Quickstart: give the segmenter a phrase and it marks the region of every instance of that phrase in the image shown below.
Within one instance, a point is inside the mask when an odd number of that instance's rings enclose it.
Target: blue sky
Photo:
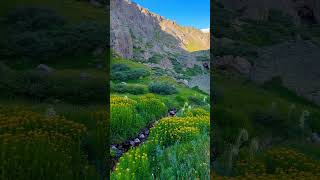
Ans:
[[[176,21],[179,25],[188,26],[192,26],[201,29],[210,28],[210,0],[131,0],[134,2],[148,9],[153,12],[172,20]]]

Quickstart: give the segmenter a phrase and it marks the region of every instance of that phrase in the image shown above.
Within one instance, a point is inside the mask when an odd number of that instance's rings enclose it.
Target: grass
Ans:
[[[125,179],[130,177],[130,179],[140,179],[142,175],[146,179],[152,179],[157,178],[162,179],[166,179],[174,177],[179,179],[189,177],[193,179],[209,179],[209,141],[208,137],[209,123],[209,116],[194,116],[196,117],[172,118],[166,118],[158,122],[151,130],[149,140],[141,146],[130,150],[120,158],[120,162],[118,163],[115,171],[111,175],[111,179]],[[193,155],[189,156],[191,152]]]
[[[14,87],[26,87],[14,90],[5,88],[1,89],[0,106],[10,109],[16,109],[16,111],[10,110],[5,117],[1,111],[1,139],[0,147],[2,152],[0,170],[0,179],[106,179],[106,171],[108,167],[106,151],[108,147],[108,137],[109,124],[107,124],[106,99],[106,86],[107,74],[105,70],[106,64],[104,55],[93,55],[89,53],[83,56],[75,55],[62,57],[58,59],[50,57],[44,61],[39,58],[29,59],[6,59],[1,61],[11,68],[10,75],[5,82]],[[13,8],[22,7],[41,7],[51,9],[64,17],[69,25],[77,24],[87,21],[108,25],[105,8],[97,8],[84,1],[68,0],[51,0],[47,1],[35,0],[28,1],[22,0],[5,1],[0,8],[0,14],[4,16]],[[36,67],[42,62],[55,70],[47,76],[37,76],[44,81],[33,82],[35,76],[29,76],[31,81],[27,81],[25,74],[29,71],[35,72]],[[76,102],[82,95],[87,96],[82,103]],[[41,83],[52,86],[41,90]],[[87,74],[90,80],[81,79],[82,74]],[[41,93],[45,93],[44,98],[37,98]],[[90,95],[92,89],[98,90]],[[30,96],[29,92],[37,92]],[[97,101],[93,100],[96,93]],[[75,99],[70,99],[72,93]],[[18,119],[21,123],[15,123]]]
[[[31,0],[27,1],[23,0],[13,0],[11,1],[7,1],[3,3],[0,9],[0,13],[3,15],[13,8],[24,6],[31,7],[29,6],[44,7],[49,7],[54,10],[59,14],[67,18],[68,21],[73,23],[77,23],[89,20],[90,21],[94,21],[99,22],[104,24],[108,22],[105,21],[107,20],[104,8],[102,8],[98,9],[92,6],[88,5],[88,3],[83,1],[67,0],[49,0],[45,1],[39,0]]]
[[[261,144],[268,138],[272,137],[271,144],[266,147],[260,147],[259,152],[263,152],[267,150],[266,148],[275,147],[287,147],[291,150],[298,150],[308,157],[319,157],[319,146],[310,144],[305,140],[311,133],[312,129],[316,131],[317,127],[311,121],[319,122],[318,114],[320,111],[319,107],[305,100],[282,86],[280,79],[275,79],[263,85],[257,85],[240,77],[231,77],[227,74],[219,71],[215,73],[215,88],[216,93],[214,97],[216,103],[214,111],[215,117],[214,137],[212,140],[222,153],[215,164],[214,172],[220,175],[224,175],[228,174],[225,167],[221,167],[227,160],[225,156],[229,150],[229,148],[236,140],[240,129],[246,129],[249,137],[239,149],[240,153],[235,158],[240,161],[249,157],[250,141],[256,138],[259,139],[259,144]],[[311,118],[304,121],[305,124],[303,130],[300,129],[301,119],[301,115],[303,111],[309,111]],[[276,142],[276,138],[283,139],[280,142]],[[302,130],[304,135],[304,139],[301,139]],[[224,178],[216,176],[217,179]],[[259,116],[265,118],[256,118]],[[236,168],[234,171],[240,170]]]

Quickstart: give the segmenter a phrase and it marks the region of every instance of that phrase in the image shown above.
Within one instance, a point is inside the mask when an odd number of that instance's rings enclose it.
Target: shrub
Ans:
[[[161,82],[161,83],[154,82],[149,84],[149,91],[153,93],[164,95],[169,95],[177,93],[177,89],[172,85],[165,83]]]
[[[114,64],[111,66],[111,70],[114,71],[127,71],[131,69],[127,66],[129,65],[123,64]]]
[[[157,122],[157,124],[152,128],[151,129],[150,133],[149,140],[158,142],[160,146],[169,146],[179,142],[191,141],[195,137],[201,133],[206,132],[209,130],[210,118],[207,116],[198,116],[196,117],[183,117],[185,118],[178,117],[168,118],[164,118]]]
[[[186,116],[190,116],[188,117],[193,116],[210,116],[210,112],[206,111],[205,109],[199,108],[194,108],[196,109],[192,109],[186,112],[185,115]]]
[[[149,95],[142,96],[137,99],[138,104],[137,105],[137,109],[139,113],[145,120],[146,124],[154,120],[157,120],[162,117],[167,113],[167,108],[163,102],[162,102],[153,95],[151,94],[147,94]]]
[[[111,85],[111,91],[113,91],[119,93],[128,93],[137,95],[140,94],[145,94],[147,92],[147,88],[145,86],[136,84],[124,84],[120,83],[120,84]]]
[[[120,142],[129,138],[135,135],[143,128],[152,121],[162,117],[167,111],[167,109],[163,103],[152,95],[147,95],[138,98],[137,100],[133,100],[126,97],[115,96],[111,96],[110,103],[110,127],[112,131],[111,137],[112,141]]]
[[[81,79],[79,74],[73,74],[61,73],[57,72],[47,73],[35,70],[29,70],[27,71],[18,72],[14,71],[5,71],[9,73],[4,76],[10,76],[10,79],[0,78],[1,85],[0,87],[3,91],[8,92],[16,96],[23,96],[34,99],[46,100],[47,99],[59,99],[64,101],[80,103],[84,104],[89,102],[103,102],[106,96],[105,97],[106,88],[105,84],[106,80],[104,77],[90,77],[87,79]]]
[[[140,128],[144,125],[141,119],[137,114],[136,106],[137,102],[133,100],[126,97],[112,96],[110,99],[110,127],[112,131],[111,137],[111,141],[122,141],[136,134]]]

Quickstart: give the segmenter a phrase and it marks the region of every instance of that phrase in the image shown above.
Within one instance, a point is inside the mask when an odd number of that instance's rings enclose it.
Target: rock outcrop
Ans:
[[[235,57],[231,55],[227,55],[222,57],[217,57],[214,62],[214,68],[219,69],[230,68],[241,74],[245,75],[249,75],[251,70],[251,65],[249,61],[244,58],[237,56]]]
[[[272,47],[264,48],[259,54],[259,58],[256,59],[253,67],[251,73],[251,79],[256,82],[263,83],[268,81],[276,77],[280,77],[284,86],[293,91],[299,95],[315,103],[320,104],[320,73],[319,69],[320,65],[320,47],[314,44],[310,41],[306,41],[300,40],[301,41],[283,43],[271,46]]]

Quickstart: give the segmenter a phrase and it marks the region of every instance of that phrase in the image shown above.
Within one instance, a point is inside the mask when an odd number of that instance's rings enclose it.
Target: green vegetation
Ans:
[[[111,109],[111,135],[113,144],[124,142],[129,139],[135,138],[144,129],[154,122],[154,124],[146,141],[139,146],[130,148],[130,150],[121,156],[115,168],[111,173],[111,179],[163,179],[178,178],[182,179],[187,177],[193,179],[197,178],[204,179],[209,179],[209,120],[208,95],[202,93],[186,87],[177,83],[176,80],[144,65],[136,62],[119,58],[112,58],[111,77],[115,73],[139,69],[149,73],[145,76],[129,80],[125,83],[119,83],[114,79],[111,84],[114,90],[111,97]],[[168,109],[178,109],[177,117],[164,117],[168,114]],[[137,90],[146,88],[148,87],[147,91]],[[191,157],[189,153],[193,154]]]
[[[149,140],[140,147],[132,149],[122,157],[111,177],[113,179],[125,179],[129,177],[132,179],[139,179],[143,174],[143,177],[148,179],[161,178],[170,178],[174,177],[179,178],[184,178],[188,177],[193,178],[209,179],[209,143],[208,139],[209,121],[209,116],[195,116],[197,117],[174,118],[166,118],[159,121],[151,130]],[[191,157],[189,152],[195,152]]]
[[[73,0],[61,1],[15,0],[6,2],[1,6],[0,11],[3,18],[0,23],[1,28],[0,53],[0,112],[1,116],[0,131],[0,147],[2,153],[0,167],[0,179],[105,179],[106,175],[107,161],[106,151],[108,143],[107,113],[105,109],[106,97],[106,80],[105,63],[106,51],[103,47],[106,32],[105,23],[105,11],[101,8],[96,8],[85,2],[80,2]]]
[[[320,165],[319,147],[305,140],[314,132],[318,132],[319,128],[318,124],[320,110],[317,106],[297,96],[288,90],[282,87],[278,80],[276,79],[261,86],[256,85],[242,78],[234,78],[230,77],[225,73],[217,71],[215,75],[216,94],[214,96],[217,105],[214,110],[214,114],[216,118],[215,125],[213,129],[214,135],[213,143],[220,153],[217,160],[213,165],[215,174],[213,178],[221,179],[230,178],[260,178],[262,179],[286,177],[293,177],[297,173],[301,173],[301,176],[310,177],[315,177],[318,175],[311,175],[313,170],[305,168],[303,164],[308,164],[316,169]],[[269,148],[275,148],[275,152],[280,153],[275,160],[269,153]],[[285,167],[280,163],[288,163],[291,168]],[[303,163],[298,163],[301,156]],[[287,175],[282,173],[291,170]],[[292,159],[286,159],[289,154]],[[298,166],[292,167],[294,163]]]
[[[176,88],[173,86],[169,84],[163,83],[158,83],[154,82],[149,85],[149,88],[150,92],[158,94],[167,95],[173,94],[177,92]]]

